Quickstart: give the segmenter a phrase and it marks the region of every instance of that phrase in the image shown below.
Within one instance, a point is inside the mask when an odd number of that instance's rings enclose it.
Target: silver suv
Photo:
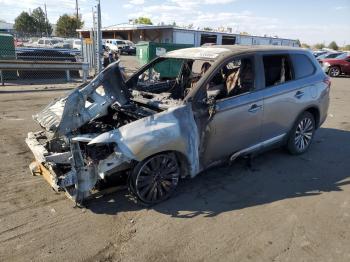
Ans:
[[[89,83],[83,85],[49,104],[44,110],[33,117],[42,126],[42,131],[28,134],[26,141],[36,159],[30,166],[33,174],[42,174],[56,191],[64,190],[75,202],[80,203],[90,196],[102,181],[118,176],[127,176],[129,189],[142,204],[154,204],[168,198],[176,188],[180,178],[188,176],[193,177],[203,170],[226,161],[232,161],[241,156],[246,156],[277,145],[285,145],[291,154],[302,154],[310,147],[315,131],[326,119],[329,102],[330,81],[311,53],[302,49],[281,47],[210,46],[172,51],[157,58],[126,79],[117,62],[110,65]]]

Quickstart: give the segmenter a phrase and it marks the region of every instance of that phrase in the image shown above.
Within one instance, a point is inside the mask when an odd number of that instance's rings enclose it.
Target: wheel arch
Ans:
[[[301,115],[303,112],[308,112],[312,114],[314,118],[315,122],[315,128],[316,130],[319,126],[320,122],[320,111],[318,107],[316,106],[311,106],[307,108],[302,112],[301,111]]]
[[[139,161],[133,160],[133,162],[132,169],[133,167],[134,169],[138,162],[139,163],[143,161],[145,161],[155,156],[163,154],[168,154],[172,153],[175,155],[176,159],[177,160],[180,167],[181,173],[181,178],[183,178],[189,176],[190,176],[190,162],[187,156],[183,153],[179,151],[175,150],[167,150],[165,151],[160,151],[153,154],[149,155],[143,159]]]

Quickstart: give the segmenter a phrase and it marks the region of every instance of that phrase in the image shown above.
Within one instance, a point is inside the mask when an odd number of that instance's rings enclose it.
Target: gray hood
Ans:
[[[129,92],[126,87],[119,66],[119,61],[118,61],[110,65],[94,78],[92,81],[77,88],[72,91],[65,96],[50,103],[44,110],[33,116],[33,117],[45,130],[53,132],[56,136],[65,135],[94,119],[98,118],[107,114],[109,106],[116,102],[122,105],[128,102],[129,96]]]

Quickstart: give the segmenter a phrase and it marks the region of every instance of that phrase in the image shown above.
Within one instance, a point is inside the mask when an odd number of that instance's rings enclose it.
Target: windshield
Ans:
[[[343,59],[347,57],[349,55],[345,53],[341,53],[343,54],[340,54],[335,58],[339,59]]]

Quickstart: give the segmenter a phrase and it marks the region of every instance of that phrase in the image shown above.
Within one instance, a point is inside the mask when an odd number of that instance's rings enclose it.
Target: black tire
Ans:
[[[287,143],[287,148],[289,152],[294,155],[304,154],[309,148],[313,140],[314,135],[316,126],[315,125],[315,120],[313,115],[310,112],[306,111],[299,116],[290,132]]]
[[[133,170],[129,180],[129,191],[137,198],[137,202],[143,205],[150,206],[161,202],[169,198],[173,193],[177,187],[180,176],[180,166],[175,154],[171,153],[162,153],[150,157],[138,163]]]
[[[337,66],[331,66],[328,71],[328,74],[332,77],[336,77],[340,76],[341,73],[341,69]]]

